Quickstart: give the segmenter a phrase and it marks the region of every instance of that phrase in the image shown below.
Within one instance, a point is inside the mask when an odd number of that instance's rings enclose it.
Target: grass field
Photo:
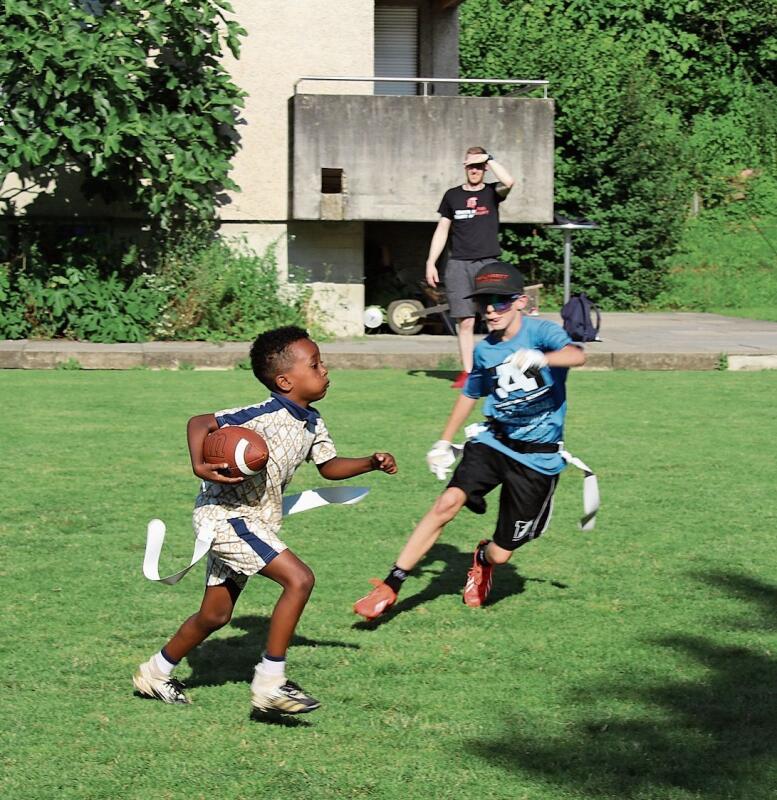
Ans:
[[[441,486],[424,468],[423,453],[437,437],[454,396],[442,375],[381,370],[334,372],[330,396],[320,405],[342,456],[389,449],[399,461],[399,475],[371,474],[349,482],[373,489],[360,506],[324,508],[287,519],[284,539],[315,570],[318,582],[289,656],[289,674],[324,703],[319,712],[284,725],[254,722],[249,717],[247,682],[261,650],[277,587],[259,577],[250,581],[231,624],[194,652],[180,670],[194,703],[175,708],[132,696],[131,674],[199,604],[201,572],[172,587],[149,583],[141,575],[146,521],[159,515],[170,529],[161,569],[173,571],[191,555],[190,513],[197,482],[189,470],[184,431],[188,415],[259,400],[265,395],[248,372],[0,372],[0,393],[7,416],[3,433],[5,513],[0,528],[2,555],[2,797],[10,799],[332,798],[562,800],[582,798],[774,799],[777,782],[777,506],[774,501],[777,373],[584,373],[570,375],[569,447],[599,471],[603,505],[596,531],[579,533],[581,474],[571,469],[561,481],[551,529],[497,573],[492,603],[484,609],[466,609],[458,598],[473,546],[494,520],[463,513],[406,585],[395,613],[371,625],[358,623],[349,609],[373,575],[383,576],[407,534]],[[292,489],[322,485],[314,468],[300,470]]]
[[[656,300],[654,307],[719,313],[748,318],[777,321],[777,216],[737,223],[702,217],[688,224],[682,243],[670,260],[666,291]]]

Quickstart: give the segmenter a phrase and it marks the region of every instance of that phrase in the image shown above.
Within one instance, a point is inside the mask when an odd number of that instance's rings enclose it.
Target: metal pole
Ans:
[[[569,302],[571,291],[571,244],[572,230],[564,230],[564,265],[563,288],[564,303]]]
[[[363,76],[301,76],[294,81],[293,88],[294,94],[297,94],[299,85],[304,81],[344,82],[377,83],[381,82],[400,83],[427,83],[432,86],[438,83],[447,84],[512,85],[522,87],[527,91],[541,88],[544,99],[548,97],[548,80],[508,79],[478,79],[456,78],[407,77]]]

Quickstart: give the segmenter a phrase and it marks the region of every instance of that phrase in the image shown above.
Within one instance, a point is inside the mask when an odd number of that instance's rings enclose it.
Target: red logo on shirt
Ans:
[[[467,199],[467,207],[470,208],[476,208],[477,206],[478,198],[476,197],[471,197]]]

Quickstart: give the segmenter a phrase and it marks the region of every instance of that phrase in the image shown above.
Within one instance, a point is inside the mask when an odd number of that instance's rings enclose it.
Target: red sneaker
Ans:
[[[386,583],[374,577],[370,582],[375,588],[367,595],[359,599],[353,606],[354,613],[361,615],[368,621],[375,619],[396,602],[397,595]]]
[[[452,383],[450,388],[459,389],[463,388],[469,376],[469,373],[463,370]]]
[[[484,605],[492,587],[492,577],[493,565],[483,566],[478,562],[477,555],[481,546],[487,544],[488,540],[483,540],[477,546],[473,559],[473,565],[467,575],[467,580],[463,592],[463,602],[470,607],[479,607]]]

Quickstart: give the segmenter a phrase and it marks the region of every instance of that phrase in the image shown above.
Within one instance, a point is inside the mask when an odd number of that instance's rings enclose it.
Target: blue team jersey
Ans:
[[[568,369],[546,367],[524,374],[506,363],[518,349],[533,349],[545,352],[556,351],[573,342],[561,326],[549,321],[524,316],[519,333],[510,340],[501,340],[489,335],[475,347],[473,369],[462,392],[471,399],[486,397],[483,410],[486,418],[495,421],[503,435],[515,440],[529,442],[554,443],[562,440],[566,405],[565,383]],[[518,453],[496,439],[492,430],[486,430],[473,439],[495,449],[543,474],[554,475],[564,470],[565,462],[558,453]]]

